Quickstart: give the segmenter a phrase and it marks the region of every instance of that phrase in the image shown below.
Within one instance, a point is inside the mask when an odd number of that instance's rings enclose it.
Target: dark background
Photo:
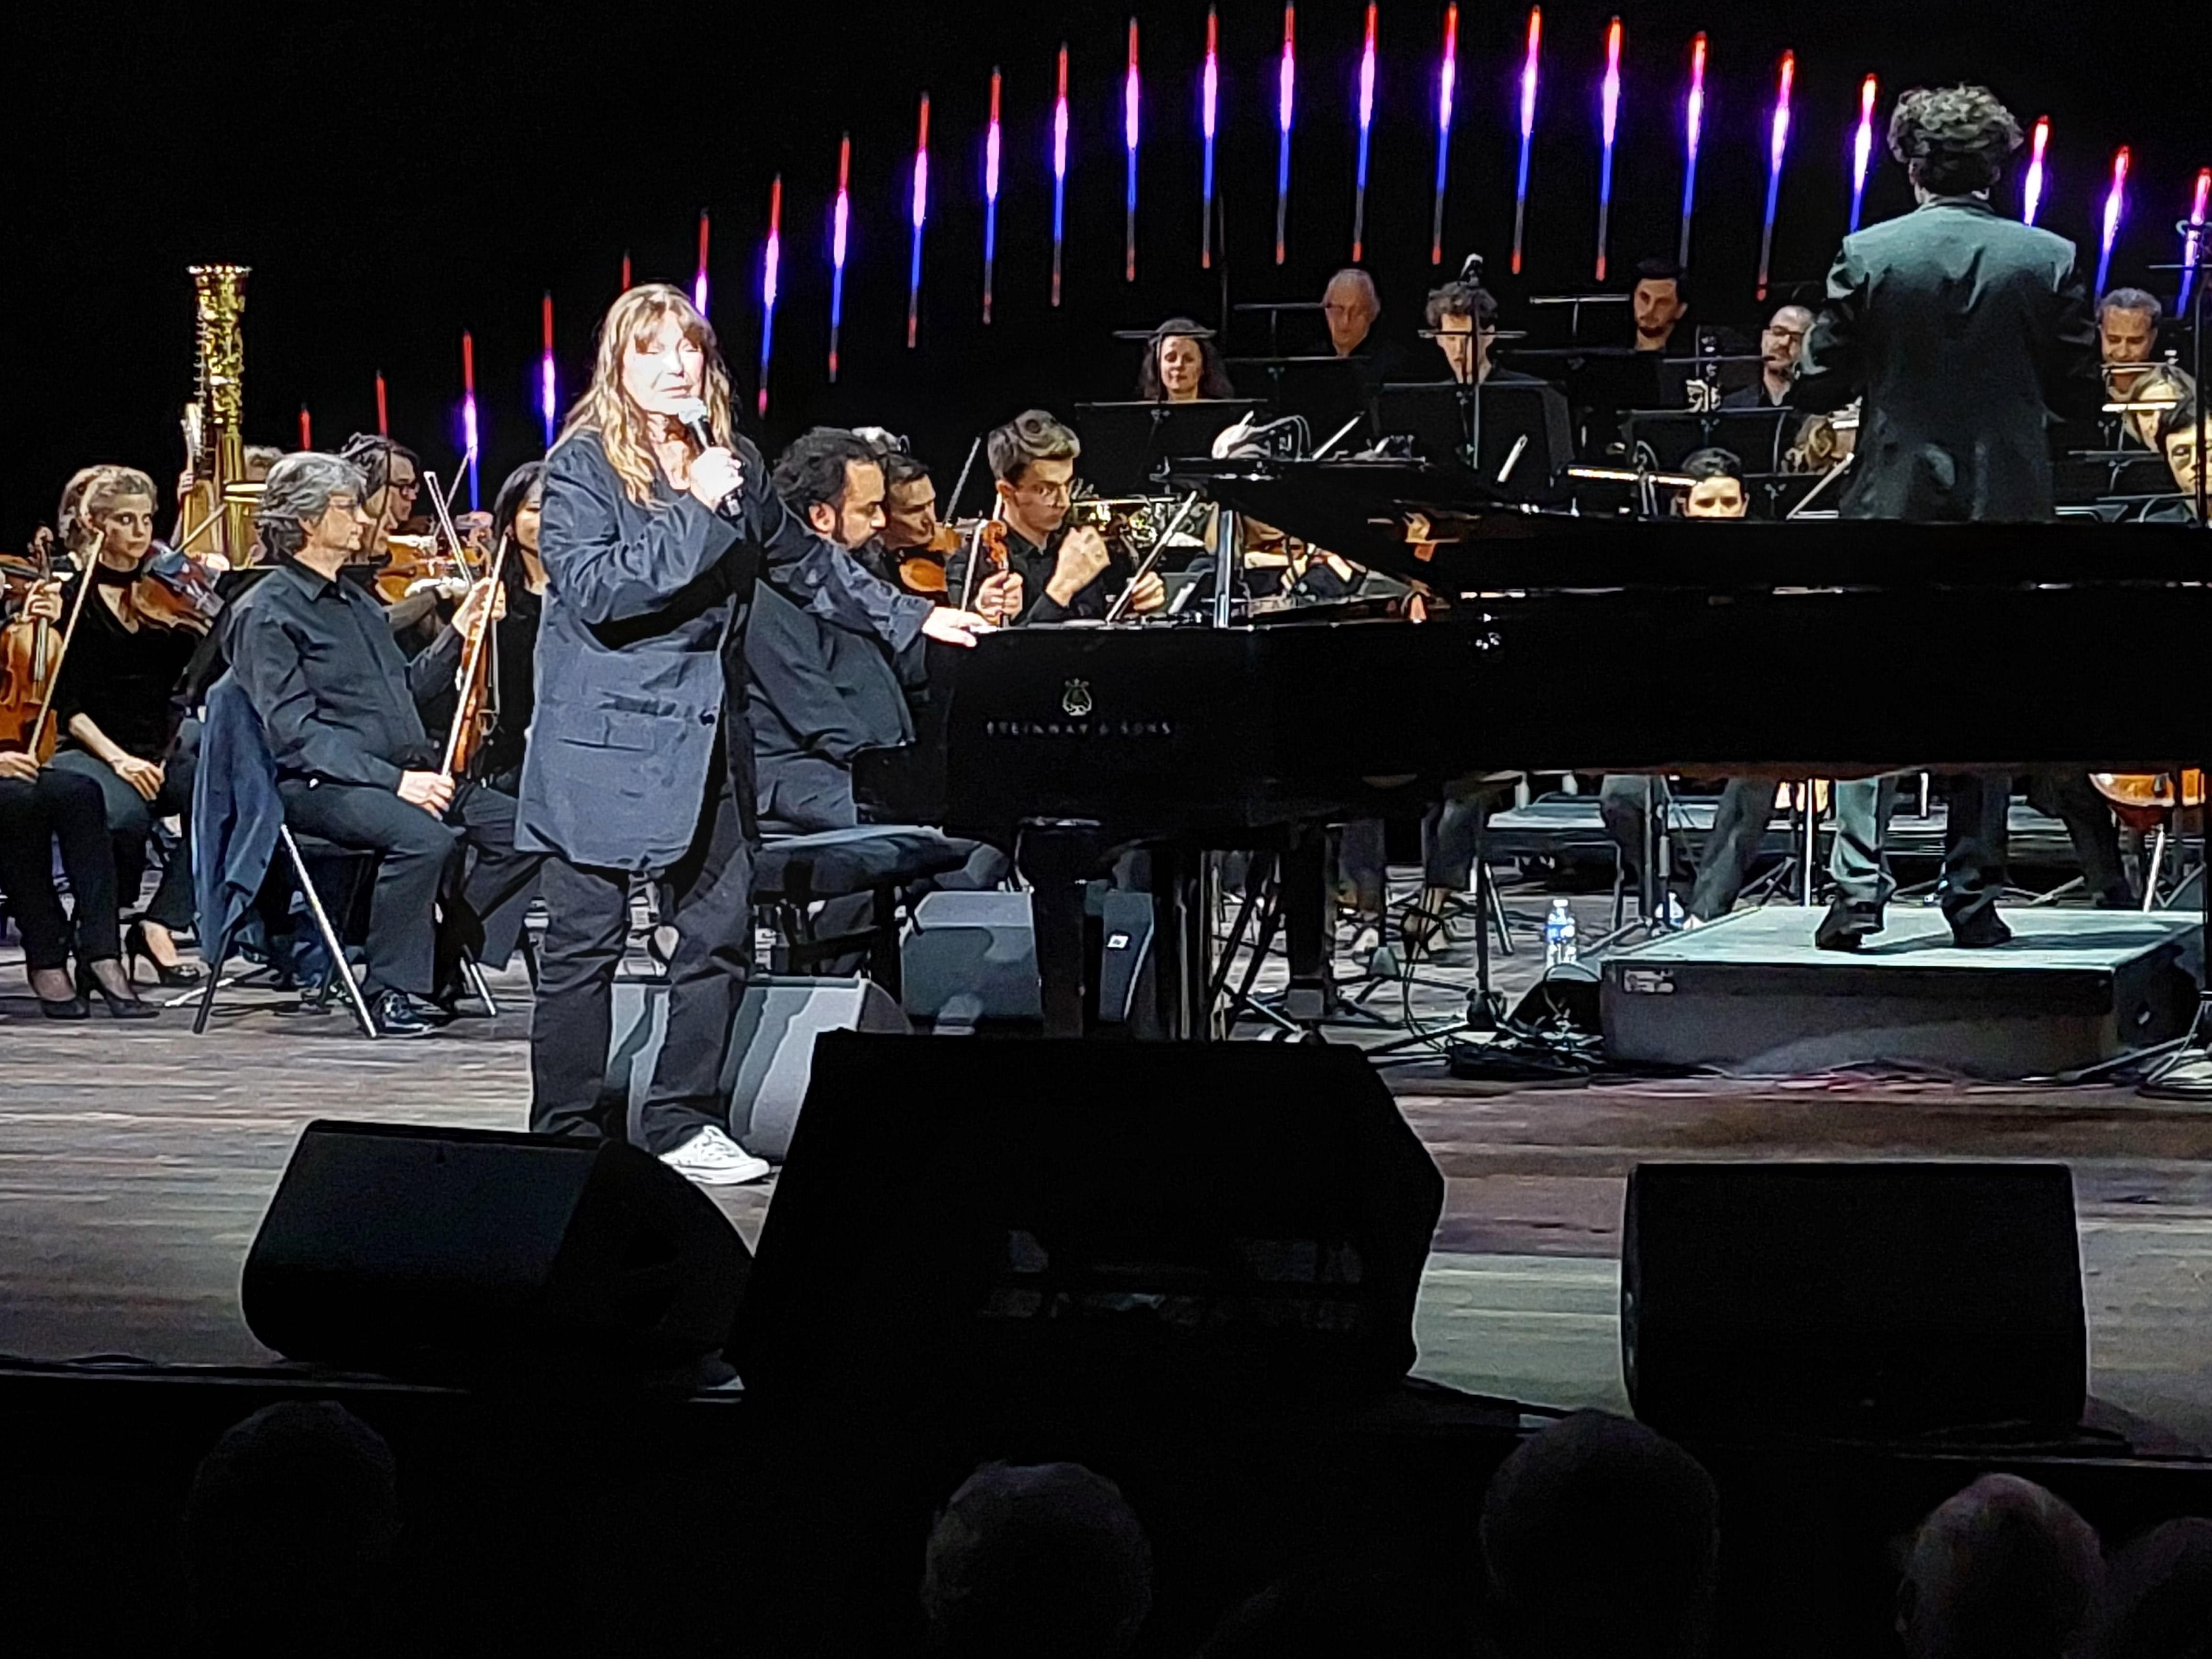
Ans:
[[[304,402],[322,447],[374,422],[374,374],[388,376],[393,430],[443,472],[457,454],[460,331],[475,331],[486,503],[501,473],[541,446],[536,388],[541,294],[555,295],[562,400],[576,392],[627,249],[639,279],[691,280],[700,209],[713,213],[712,313],[750,405],[769,176],[784,175],[784,273],[767,434],[771,446],[813,421],[873,422],[910,431],[948,483],[975,429],[1028,405],[1127,393],[1138,349],[1109,335],[1179,311],[1218,317],[1220,276],[1199,270],[1197,91],[1205,5],[1139,6],[1145,82],[1138,283],[1123,282],[1121,99],[1126,10],[1078,4],[700,6],[692,21],[661,7],[117,8],[48,4],[4,26],[15,87],[8,106],[9,465],[0,480],[0,544],[19,546],[76,465],[123,459],[170,481],[182,458],[176,417],[193,384],[189,262],[249,263],[247,437],[293,447]],[[1772,258],[1777,281],[1819,277],[1845,224],[1850,140],[1862,76],[1881,76],[1883,109],[1909,85],[1973,77],[2054,126],[2044,224],[2093,246],[2112,149],[2134,146],[2131,205],[2111,277],[2166,291],[2194,170],[2212,161],[2207,9],[1859,3],[1814,8],[1645,0],[1629,9],[1612,236],[1614,271],[1674,244],[1688,39],[1707,30],[1711,51],[1692,264],[1698,316],[1750,322],[1774,68],[1784,46],[1798,52],[1796,117]],[[1548,4],[1523,284],[1508,277],[1523,6],[1463,5],[1445,264],[1481,248],[1515,325],[1522,296],[1587,286],[1595,246],[1595,100],[1609,4]],[[1310,299],[1349,252],[1359,0],[1302,4],[1288,264],[1272,263],[1279,4],[1228,0],[1221,9],[1221,174],[1231,300]],[[1395,330],[1416,327],[1428,264],[1440,3],[1384,0],[1366,249]],[[933,94],[932,185],[920,350],[904,349],[908,194],[918,93]],[[854,137],[854,221],[839,385],[827,385],[828,216],[841,131]],[[1006,72],[996,324],[980,325],[981,133],[992,64]],[[1070,44],[1072,118],[1064,306],[1048,307],[1051,101],[1056,46]],[[1900,170],[1882,161],[1867,195],[1869,220],[1910,205]]]

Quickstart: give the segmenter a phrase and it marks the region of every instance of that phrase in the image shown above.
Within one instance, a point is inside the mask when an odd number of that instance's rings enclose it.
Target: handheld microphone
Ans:
[[[678,403],[673,412],[674,417],[702,450],[714,447],[714,441],[709,426],[708,406],[702,400],[693,398]]]
[[[678,403],[672,412],[674,417],[702,451],[715,447],[715,441],[709,425],[708,406],[702,400],[692,398]],[[739,517],[740,489],[723,499],[714,510],[724,517],[734,520]]]

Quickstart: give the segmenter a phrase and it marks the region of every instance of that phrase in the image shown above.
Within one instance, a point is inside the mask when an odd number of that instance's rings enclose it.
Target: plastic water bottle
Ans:
[[[1576,925],[1565,898],[1555,898],[1544,926],[1546,969],[1576,963],[1578,957]]]

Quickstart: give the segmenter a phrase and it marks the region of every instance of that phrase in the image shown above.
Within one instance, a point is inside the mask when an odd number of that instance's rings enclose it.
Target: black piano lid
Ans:
[[[2212,580],[2212,538],[2201,526],[2068,523],[1928,525],[1866,521],[1641,521],[1530,511],[1511,505],[1463,467],[1391,459],[1299,461],[1245,457],[1176,465],[1170,486],[1192,491],[1363,566],[1447,592],[1677,588],[1745,592],[1790,588],[2158,585],[2202,584]],[[1407,519],[1412,514],[1457,521],[1466,538],[1438,544],[1426,561],[1406,538]]]

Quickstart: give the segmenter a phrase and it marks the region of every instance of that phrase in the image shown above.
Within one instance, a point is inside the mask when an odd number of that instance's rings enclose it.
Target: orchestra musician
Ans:
[[[411,660],[404,657],[378,602],[343,574],[376,519],[362,504],[370,494],[361,470],[340,457],[307,451],[286,456],[271,471],[256,511],[260,537],[277,567],[236,604],[226,629],[231,670],[258,716],[267,738],[288,823],[335,844],[380,854],[365,942],[365,1000],[382,1036],[423,1036],[444,1023],[460,992],[459,953],[481,943],[481,919],[526,886],[538,860],[515,848],[514,798],[441,771],[421,708],[448,691],[474,630],[497,611],[499,595],[489,582],[477,584],[460,605],[453,628]],[[463,881],[465,855],[476,856]]]
[[[1675,333],[1689,308],[1685,276],[1680,265],[1669,258],[1648,258],[1638,263],[1631,291],[1631,311],[1634,349],[1640,352],[1668,353]]]
[[[1162,323],[1152,333],[1139,370],[1136,396],[1144,400],[1173,403],[1235,398],[1235,389],[1220,354],[1208,331],[1188,317],[1173,317]]]
[[[2098,300],[2096,316],[2100,355],[2108,386],[2117,400],[2130,401],[2144,374],[2141,367],[2153,362],[2163,313],[2160,301],[2146,290],[2128,287],[2112,290]]]
[[[1018,578],[1017,609],[1008,620],[1017,625],[1105,617],[1115,597],[1110,552],[1101,532],[1089,525],[1067,527],[1081,441],[1073,431],[1043,410],[1030,410],[988,434],[984,443],[1006,530],[1006,573]],[[1150,571],[1136,582],[1129,608],[1139,615],[1158,611],[1166,604],[1165,588],[1157,571]],[[970,547],[964,545],[946,560],[947,591],[956,602],[969,590]],[[979,590],[990,572],[978,568],[974,586]]]
[[[1798,406],[1824,411],[1863,398],[1854,471],[1838,505],[1843,518],[1944,522],[2046,520],[2054,516],[2047,416],[2094,418],[2104,398],[2094,324],[2075,245],[2057,234],[1996,214],[1988,198],[2021,133],[2013,116],[1985,88],[1961,86],[1908,92],[1894,109],[1887,136],[1892,154],[1907,167],[1918,204],[1914,212],[1848,235],[1827,278],[1826,301],[1807,342],[1797,383]],[[1955,943],[1972,948],[2001,945],[2010,934],[1995,909],[2004,872],[2009,780],[1967,776],[1951,781],[1941,902]],[[1831,869],[1838,890],[1814,941],[1824,949],[1851,950],[1880,928],[1890,885],[1883,851],[1893,781],[1844,780],[1835,791],[1837,830]]]
[[[1723,394],[1720,406],[1723,409],[1787,408],[1792,406],[1796,368],[1803,343],[1814,321],[1813,312],[1802,306],[1787,303],[1775,311],[1760,333],[1760,378],[1758,383]]]
[[[177,988],[198,981],[202,970],[181,960],[173,936],[194,927],[190,816],[198,756],[198,721],[181,719],[173,696],[206,628],[204,621],[186,624],[143,604],[137,584],[154,544],[155,489],[148,474],[127,466],[102,466],[85,477],[74,507],[65,502],[59,526],[63,544],[81,561],[98,538],[98,555],[76,579],[94,583],[55,681],[57,746],[51,766],[91,779],[102,793],[119,900],[128,907],[139,898],[155,821],[174,816],[181,829],[156,888],[125,936],[126,965],[133,974],[143,961],[161,985]]]
[[[96,995],[111,1018],[152,1018],[160,1009],[137,998],[123,963],[113,854],[101,791],[93,778],[41,763],[35,751],[0,750],[0,890],[22,937],[27,979],[46,1018],[74,1021],[88,1018],[88,995]],[[27,584],[12,613],[0,613],[0,629],[64,622],[64,586],[56,579]],[[57,845],[69,884],[74,914],[64,912],[52,873]],[[78,966],[73,976],[69,967],[73,944]]]
[[[2172,407],[2161,418],[2159,432],[2161,447],[2181,501],[2154,503],[2141,515],[2144,522],[2195,523],[2197,511],[2198,471],[2203,463],[2207,422],[2203,403],[2194,398]]]
[[[672,902],[661,919],[674,928],[665,1037],[640,1119],[645,1149],[698,1183],[720,1185],[762,1178],[769,1168],[730,1139],[720,1079],[753,953],[750,887],[755,829],[752,749],[743,679],[727,679],[723,664],[741,655],[750,605],[761,579],[816,616],[904,651],[918,633],[964,645],[975,636],[961,615],[880,582],[844,551],[806,530],[774,494],[760,452],[732,431],[729,379],[711,325],[678,289],[653,283],[625,290],[602,322],[592,380],[548,457],[539,546],[549,579],[538,646],[538,698],[517,823],[521,846],[547,854],[540,890],[549,912],[532,1031],[532,1129],[587,1139],[609,1133],[598,1116],[611,1044],[614,975],[627,947],[632,877],[661,878]]]
[[[501,600],[492,634],[490,672],[495,715],[476,757],[473,775],[488,787],[511,796],[517,792],[534,701],[536,644],[547,580],[538,548],[544,463],[532,460],[515,467],[497,490],[489,520],[490,547],[507,549],[499,566]],[[459,700],[457,689],[424,705],[425,723],[434,736],[446,736]]]
[[[895,654],[880,637],[829,623],[767,586],[757,589],[745,639],[758,818],[764,833],[790,835],[854,827],[859,822],[851,780],[854,757],[863,750],[901,747],[915,738],[908,697],[926,684],[925,641],[920,634]],[[856,559],[885,525],[884,468],[878,451],[851,431],[817,427],[793,441],[779,459],[771,479],[775,494],[808,527]],[[995,615],[1012,577],[1002,574],[983,585]],[[942,619],[984,627],[986,617],[944,611]]]
[[[1464,276],[1433,289],[1426,298],[1425,323],[1455,380],[1460,384],[1534,384],[1537,378],[1496,365],[1491,357],[1497,334],[1498,300],[1478,282]]]
[[[2158,363],[2131,378],[2127,393],[2114,399],[2133,404],[2122,416],[2122,431],[2149,451],[2160,450],[2163,417],[2172,408],[2192,398],[2196,385],[2188,373],[2172,364]]]

